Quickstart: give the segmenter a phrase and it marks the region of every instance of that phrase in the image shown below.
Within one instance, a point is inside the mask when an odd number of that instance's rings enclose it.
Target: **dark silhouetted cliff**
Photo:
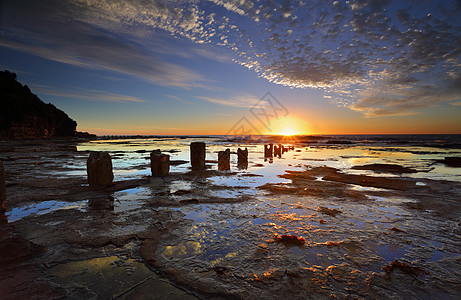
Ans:
[[[32,93],[29,88],[25,85],[24,86],[16,80],[16,74],[6,71],[0,72],[0,138],[28,138],[53,137],[74,136],[75,134],[77,123],[61,110],[56,108],[54,105],[45,103]]]

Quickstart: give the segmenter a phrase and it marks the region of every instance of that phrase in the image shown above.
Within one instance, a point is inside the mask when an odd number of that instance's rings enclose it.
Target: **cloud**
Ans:
[[[203,48],[197,48],[193,50],[195,51],[194,52],[200,55],[209,59],[212,59],[221,62],[225,63],[226,62],[232,62],[232,57],[224,53],[220,52],[219,52],[216,50],[209,49]]]
[[[135,43],[127,42],[122,38],[104,31],[111,25],[109,16],[105,15],[98,19],[99,10],[92,11],[88,8],[83,9],[73,16],[73,12],[78,8],[65,1],[46,0],[39,5],[35,2],[22,1],[31,6],[25,12],[21,11],[21,7],[14,7],[9,10],[4,23],[4,27],[0,41],[0,46],[11,48],[43,57],[51,60],[92,69],[110,70],[134,76],[160,85],[175,86],[187,88],[200,85],[204,80],[202,76],[184,67],[167,61],[151,52],[144,50]],[[151,41],[156,39],[152,36]]]
[[[195,97],[199,99],[205,100],[212,103],[221,105],[226,106],[236,107],[249,108],[253,107],[261,100],[257,98],[252,96],[239,96],[226,99],[210,97],[200,96]]]
[[[366,0],[336,1],[211,0],[207,1],[183,0],[131,0],[119,1],[99,0],[40,0],[11,1],[4,9],[0,45],[21,50],[55,60],[88,68],[107,69],[134,76],[160,84],[190,88],[201,85],[204,80],[200,75],[174,62],[174,56],[190,57],[194,54],[209,56],[208,46],[195,51],[173,48],[165,44],[166,35],[188,40],[197,44],[225,47],[233,54],[233,61],[253,71],[259,76],[273,83],[296,88],[316,88],[324,90],[331,100],[369,116],[416,114],[420,109],[460,99],[461,92],[452,87],[461,69],[461,7],[458,0],[420,2],[416,1]],[[213,52],[212,59],[226,62],[227,56]],[[212,97],[204,100],[222,104],[226,102]]]
[[[380,88],[376,87],[362,92],[358,101],[349,107],[353,110],[363,112],[366,117],[391,116],[413,115],[418,113],[419,109],[430,108],[442,103],[449,103],[453,105],[458,105],[461,101],[455,101],[461,98],[461,76],[459,75],[444,81],[443,85],[432,83],[426,83],[420,82],[415,79],[404,79],[396,84],[392,79],[386,86],[385,82]]]
[[[39,85],[31,85],[36,93],[51,96],[56,96],[70,98],[74,98],[82,100],[91,101],[101,102],[120,103],[141,103],[146,101],[137,97],[113,93],[109,93],[105,91],[97,90],[80,89],[75,87],[71,88],[67,87],[65,91],[47,86]]]

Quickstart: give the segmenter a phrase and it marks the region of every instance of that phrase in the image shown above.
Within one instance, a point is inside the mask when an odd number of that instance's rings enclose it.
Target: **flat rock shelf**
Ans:
[[[0,298],[79,298],[148,299],[158,297],[173,299],[320,299],[331,297],[343,298],[402,299],[453,299],[460,296],[461,276],[461,182],[460,169],[443,164],[444,157],[460,157],[460,150],[453,149],[375,144],[308,144],[293,140],[280,155],[268,157],[264,144],[279,144],[278,140],[266,140],[249,143],[214,137],[196,138],[138,138],[99,140],[80,142],[72,140],[20,141],[0,141],[0,158],[5,166],[6,210],[0,217]],[[114,179],[110,185],[95,188],[88,184],[86,166],[89,155],[95,151],[108,152],[112,159]],[[157,149],[171,156],[171,163],[168,176],[151,177],[150,153]],[[192,171],[190,161],[190,146],[192,142],[206,142],[205,166]],[[229,168],[218,169],[218,152],[230,149]],[[237,148],[248,149],[248,167],[239,169]]]

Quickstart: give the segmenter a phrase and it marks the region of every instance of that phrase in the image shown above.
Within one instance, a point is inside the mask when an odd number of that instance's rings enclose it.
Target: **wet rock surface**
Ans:
[[[388,299],[393,298],[457,298],[460,294],[461,263],[460,182],[427,178],[349,173],[335,165],[338,156],[314,157],[316,148],[291,153],[284,159],[275,159],[272,164],[263,161],[263,145],[248,146],[250,165],[260,165],[236,172],[219,172],[215,163],[206,171],[189,173],[188,166],[180,165],[174,167],[168,177],[149,177],[150,167],[140,149],[124,141],[123,157],[114,164],[115,182],[107,187],[90,188],[86,182],[85,165],[91,147],[68,144],[1,145],[0,159],[5,160],[7,196],[6,224],[0,225],[0,256],[10,258],[0,264],[0,288],[7,298],[47,299],[70,298],[136,299],[162,295],[169,299],[214,299],[227,298],[248,299],[263,298],[267,299],[356,298]],[[188,156],[189,141],[185,141],[182,150],[173,157],[181,159]],[[133,160],[131,166],[124,165],[125,156]],[[336,167],[321,165],[329,162]],[[313,165],[298,164],[306,161]],[[278,172],[270,173],[271,167]]]
[[[415,173],[418,171],[411,168],[400,166],[402,165],[390,164],[371,164],[367,165],[357,166],[352,167],[352,169],[361,170],[371,170],[376,172],[393,173],[397,174],[410,173]]]
[[[445,158],[442,162],[446,165],[452,167],[461,167],[461,157],[445,157]]]
[[[5,173],[3,161],[0,160],[0,213],[4,212],[6,208],[5,206],[6,196],[6,188]]]

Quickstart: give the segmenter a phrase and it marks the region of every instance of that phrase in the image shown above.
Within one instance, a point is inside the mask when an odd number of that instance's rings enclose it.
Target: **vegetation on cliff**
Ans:
[[[27,86],[20,83],[16,80],[16,74],[6,71],[0,72],[0,138],[29,138],[52,137],[75,136],[77,123],[73,120],[64,112],[53,105],[44,103],[37,95],[33,94]]]

